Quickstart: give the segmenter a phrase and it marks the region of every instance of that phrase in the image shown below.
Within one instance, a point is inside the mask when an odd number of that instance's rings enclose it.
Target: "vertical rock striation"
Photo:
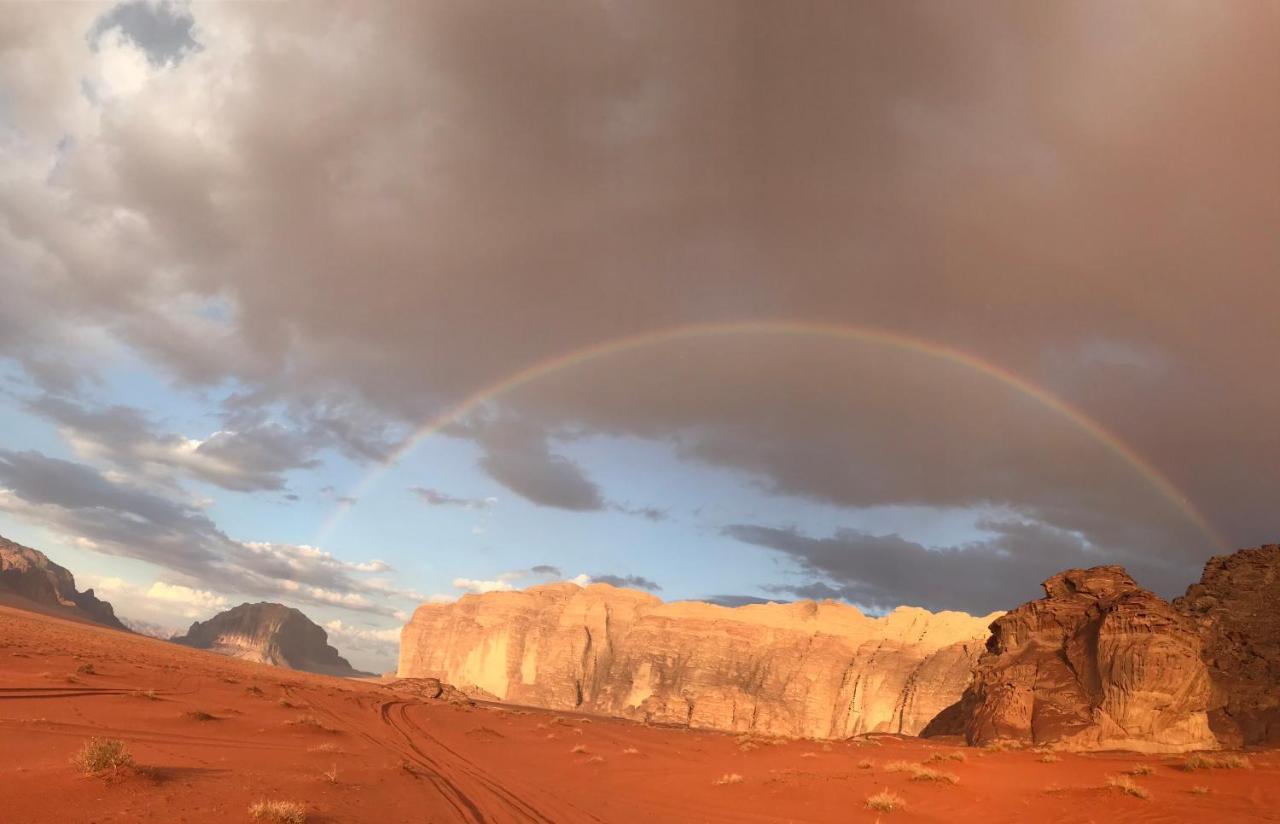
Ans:
[[[827,738],[877,731],[914,734],[962,694],[992,618],[906,607],[874,619],[852,607],[831,602],[757,605],[729,608],[698,602],[665,603],[646,593],[596,583],[585,588],[569,583],[464,597],[451,604],[422,604],[403,630],[398,674],[402,677],[433,677],[502,701],[556,709],[574,709],[653,722],[765,734]]]

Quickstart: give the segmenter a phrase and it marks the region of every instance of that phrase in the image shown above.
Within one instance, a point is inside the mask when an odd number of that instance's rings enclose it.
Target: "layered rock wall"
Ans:
[[[574,709],[648,721],[763,734],[831,738],[876,731],[915,734],[962,694],[992,618],[903,607],[882,618],[871,618],[852,607],[829,602],[755,605],[731,608],[696,602],[665,603],[649,594],[598,584],[582,587],[568,583],[464,597],[452,604],[423,604],[403,631],[398,674],[402,677],[433,677],[506,702],[558,709]]]

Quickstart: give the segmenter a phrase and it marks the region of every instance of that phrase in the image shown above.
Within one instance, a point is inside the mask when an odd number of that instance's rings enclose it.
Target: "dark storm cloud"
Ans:
[[[590,576],[593,583],[603,583],[622,588],[642,589],[651,592],[661,591],[662,587],[654,581],[643,576],[635,575],[622,575],[605,574]]]
[[[1280,69],[1273,34],[1249,4],[1079,3],[746,4],[742,3],[524,4],[359,5],[213,4],[198,9],[202,46],[99,118],[79,90],[94,68],[80,52],[98,11],[14,7],[0,24],[0,83],[23,136],[0,196],[0,348],[50,384],[71,384],[99,336],[132,347],[189,384],[235,380],[255,390],[245,406],[324,403],[340,411],[334,435],[373,461],[402,433],[503,377],[573,349],[669,325],[766,317],[871,325],[945,344],[1019,373],[1083,409],[1179,486],[1236,545],[1274,539],[1280,484],[1280,382],[1272,380],[1280,347],[1280,238],[1273,225],[1280,208],[1280,104],[1268,79]],[[551,448],[563,431],[670,440],[687,459],[735,469],[770,492],[854,508],[882,504],[1008,508],[1045,534],[1078,534],[1096,556],[1180,570],[1216,549],[1175,502],[1078,426],[972,369],[871,344],[761,338],[677,344],[610,358],[534,382],[489,403],[525,431],[514,444],[460,428],[484,448],[483,467],[504,486],[542,505],[592,512],[610,504],[589,473]],[[978,572],[995,564],[992,546],[921,551],[881,539],[834,537],[880,565],[872,584],[830,581],[867,597],[942,597],[889,579],[888,553],[901,552],[948,574],[975,604],[991,597]],[[801,561],[820,548],[756,532]],[[206,303],[216,298],[231,310],[210,320]]]
[[[169,0],[135,0],[115,6],[98,20],[88,34],[90,42],[94,44],[106,33],[117,28],[143,49],[152,64],[159,66],[171,61],[176,62],[199,45],[192,37],[193,19],[189,11],[177,3]]]
[[[767,598],[758,596],[725,594],[720,595],[707,596],[699,600],[722,606],[733,608],[741,606],[772,603],[785,602],[785,599]]]
[[[1123,560],[1101,554],[1073,534],[1035,524],[992,521],[981,525],[995,537],[962,546],[932,549],[894,535],[871,535],[844,529],[827,538],[813,538],[796,530],[750,525],[727,526],[724,533],[744,542],[772,549],[795,561],[801,570],[827,580],[791,585],[767,585],[765,590],[808,599],[840,598],[878,610],[904,604],[982,614],[1009,609],[1040,594],[1038,583],[1061,570]],[[1181,593],[1200,573],[1195,565],[1168,567],[1138,556],[1126,560],[1130,571],[1140,583],[1167,596]]]
[[[605,508],[606,503],[599,488],[574,461],[551,452],[545,438],[522,433],[500,432],[482,436],[481,442],[486,450],[480,461],[480,466],[490,477],[510,490],[539,505],[575,511],[597,511]]]
[[[529,572],[534,575],[560,578],[564,577],[561,567],[545,564],[540,564],[530,568]]]
[[[385,596],[399,592],[352,577],[356,573],[378,573],[390,571],[385,563],[349,564],[311,547],[234,541],[222,532],[203,512],[187,504],[108,478],[87,465],[48,457],[33,451],[20,452],[0,449],[0,509],[59,532],[105,553],[139,559],[180,574],[186,582],[226,592],[240,592],[391,615],[393,610],[385,605]]]

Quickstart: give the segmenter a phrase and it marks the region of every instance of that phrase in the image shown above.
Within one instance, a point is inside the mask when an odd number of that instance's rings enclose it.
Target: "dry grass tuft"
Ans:
[[[1251,769],[1252,765],[1247,757],[1233,754],[1216,755],[1204,753],[1193,753],[1181,764],[1181,769],[1188,772],[1200,769]]]
[[[264,693],[262,689],[255,685],[250,685],[245,688],[245,692],[250,695],[258,697],[262,697]]]
[[[955,774],[936,770],[921,766],[913,770],[910,781],[926,781],[949,784],[953,785],[959,783],[959,778]]]
[[[336,753],[340,752],[340,748],[335,744],[329,742],[325,742],[315,746],[308,748],[308,752]]]
[[[1149,791],[1133,782],[1130,778],[1123,776],[1113,776],[1108,779],[1108,786],[1129,795],[1145,800],[1149,798]]]
[[[602,756],[598,755],[594,755],[587,759],[586,763],[603,763],[606,759]]]
[[[726,774],[712,783],[718,785],[723,785],[738,784],[743,782],[743,776],[739,774],[733,773],[731,774]]]
[[[621,751],[623,754],[634,755],[640,752],[637,748],[629,747]]]
[[[123,768],[132,766],[134,762],[123,741],[112,739],[93,738],[86,742],[79,753],[72,759],[72,763],[83,773],[90,775],[98,775],[109,770],[114,774]]]
[[[307,814],[304,806],[296,802],[273,800],[261,800],[250,806],[248,812],[251,818],[257,821],[275,822],[277,824],[304,824]]]
[[[331,784],[337,784],[338,768],[336,762],[334,762],[330,770],[323,773],[323,777]]]
[[[589,751],[585,745],[577,744],[569,751],[574,754],[586,753]]]
[[[905,800],[900,796],[887,790],[884,790],[866,799],[866,808],[882,812],[891,812],[895,810],[906,806]]]
[[[897,761],[887,764],[885,769],[890,772],[905,772],[910,773],[910,781],[930,781],[951,784],[959,783],[959,778],[955,774],[939,771],[920,764],[903,761]]]
[[[858,769],[870,769],[874,767],[874,762],[868,759],[864,759],[857,764]]]
[[[96,674],[95,668],[92,663],[85,663],[76,668],[76,672],[80,674],[92,675]]]
[[[1051,753],[1045,753],[1038,758],[1037,760],[1042,763],[1056,763],[1061,761],[1061,759],[1058,755]]]
[[[983,745],[982,749],[991,752],[999,752],[1017,750],[1023,748],[1014,742],[1000,740],[996,740]]]
[[[203,722],[218,720],[216,716],[202,710],[191,710],[183,713],[183,717],[189,720]]]
[[[966,761],[966,754],[960,750],[947,753],[934,753],[923,763],[935,763],[947,761]]]
[[[1155,773],[1154,767],[1144,764],[1135,764],[1131,769],[1126,771],[1127,775],[1138,777],[1141,776],[1148,776]]]
[[[818,755],[814,752],[805,752],[800,754],[800,758],[814,758]]]
[[[1210,792],[1209,788],[1205,786],[1194,786],[1188,791],[1194,794],[1201,795],[1205,795]]]
[[[139,698],[154,701],[160,700],[158,693],[153,689],[149,689],[144,691],[135,691],[132,695]]]

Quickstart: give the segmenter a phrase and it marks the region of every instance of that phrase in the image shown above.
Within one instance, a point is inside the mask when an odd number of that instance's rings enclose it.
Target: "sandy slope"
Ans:
[[[957,750],[953,743],[883,737],[825,744],[805,741],[748,743],[730,735],[646,727],[623,721],[506,708],[422,702],[379,685],[290,672],[0,606],[0,822],[247,822],[247,806],[261,797],[302,801],[314,822],[698,822],[1017,821],[1280,821],[1280,752],[1251,752],[1254,769],[1187,773],[1174,768],[1179,760],[1121,754],[1063,755],[1057,763],[1040,763],[1038,753],[967,751],[966,761],[944,761],[940,767],[960,777],[957,785],[914,782],[885,766]],[[90,735],[125,739],[142,768],[111,781],[80,776],[67,762]],[[1139,763],[1154,766],[1154,774],[1132,779],[1151,792],[1146,801],[1103,788],[1108,778]],[[887,787],[907,800],[907,808],[884,815],[864,809],[865,798]],[[741,783],[715,784],[726,773],[743,776]],[[311,715],[324,729],[289,722]],[[211,713],[217,720],[196,721],[186,713]],[[1193,785],[1210,788],[1208,794],[1191,794]],[[324,776],[336,766],[336,782]],[[77,673],[87,663],[95,673]]]

